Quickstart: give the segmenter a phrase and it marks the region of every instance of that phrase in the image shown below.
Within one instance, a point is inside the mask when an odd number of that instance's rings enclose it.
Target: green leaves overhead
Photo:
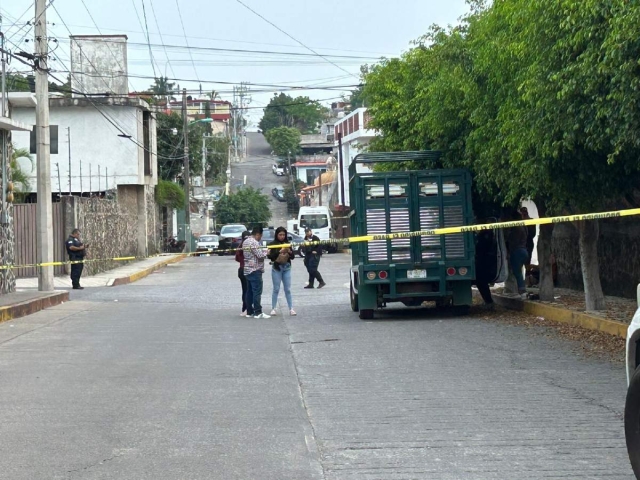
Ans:
[[[489,6],[480,1],[471,3],[472,10],[459,26],[446,29],[435,26],[399,59],[388,60],[371,68],[365,76],[365,93],[374,126],[383,134],[373,142],[372,148],[382,150],[439,149],[444,151],[443,166],[471,168],[476,185],[486,198],[495,199],[505,204],[514,204],[524,196],[545,199],[551,209],[582,211],[601,208],[604,201],[617,199],[633,190],[640,179],[638,164],[640,153],[640,45],[637,39],[637,26],[640,22],[640,4],[623,0],[496,0]]]
[[[271,217],[271,213],[269,209],[269,198],[258,190],[251,187],[246,187],[237,192],[221,198],[216,205],[217,222],[220,224],[233,224],[237,223],[246,225],[250,230],[252,226],[259,225],[266,226]]]

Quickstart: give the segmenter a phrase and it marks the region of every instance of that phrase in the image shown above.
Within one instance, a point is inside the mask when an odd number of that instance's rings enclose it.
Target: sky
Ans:
[[[61,72],[69,69],[69,34],[124,34],[128,36],[128,67],[130,89],[145,90],[152,84],[154,76],[166,76],[198,95],[201,84],[203,93],[215,90],[223,100],[233,100],[232,85],[248,81],[251,99],[248,111],[250,126],[255,126],[262,116],[262,110],[274,93],[285,86],[317,87],[313,89],[298,89],[286,93],[293,96],[306,95],[327,105],[337,100],[359,83],[360,65],[376,63],[382,57],[398,56],[411,47],[411,41],[426,33],[431,24],[454,24],[467,10],[464,0],[326,0],[320,1],[290,0],[83,0],[50,0],[54,4],[47,9],[50,44],[55,50],[50,67]],[[33,30],[26,22],[34,19],[35,8],[32,0],[0,0],[1,28],[6,35],[10,50],[32,52],[33,43],[23,41],[33,38]],[[12,70],[23,71],[24,65],[14,62],[10,66]]]

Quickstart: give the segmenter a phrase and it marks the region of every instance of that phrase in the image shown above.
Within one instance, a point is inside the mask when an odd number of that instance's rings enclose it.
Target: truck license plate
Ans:
[[[424,270],[408,270],[407,273],[407,278],[412,279],[425,279],[427,278],[427,274],[426,270],[422,269]]]

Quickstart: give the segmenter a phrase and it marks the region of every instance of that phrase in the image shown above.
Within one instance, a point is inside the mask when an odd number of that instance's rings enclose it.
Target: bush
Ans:
[[[164,180],[159,180],[155,190],[155,199],[159,206],[175,209],[183,209],[185,204],[185,193],[181,186],[172,182]]]

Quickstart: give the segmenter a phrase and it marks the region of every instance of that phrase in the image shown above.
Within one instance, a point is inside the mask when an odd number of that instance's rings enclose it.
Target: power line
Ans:
[[[193,51],[210,52],[220,52],[241,53],[265,55],[274,55],[300,57],[319,57],[327,61],[327,57],[329,58],[361,60],[379,60],[381,57],[346,55],[320,55],[316,53],[312,54],[300,52],[287,52],[271,50],[262,50],[236,49],[216,47],[208,47],[184,45],[160,44],[151,43],[152,47]],[[148,44],[139,42],[127,42],[131,46],[140,46],[147,48]],[[343,70],[350,76],[354,76],[353,73]],[[112,40],[104,39],[103,42],[115,42]],[[59,39],[59,41],[65,42],[67,39]]]
[[[156,70],[154,64],[154,60],[153,53],[151,47],[148,28],[145,5],[144,4],[144,0],[141,0],[143,12],[144,22],[143,26],[137,8],[135,4],[135,0],[132,0],[132,4],[133,4],[136,15],[143,31],[146,31],[146,36],[149,53],[151,64],[154,74],[154,78],[157,77]]]
[[[354,77],[358,78],[358,76],[346,70],[324,56],[320,54],[310,47],[309,47],[276,25],[257,12],[240,0],[235,0],[240,4],[263,20],[268,23],[281,32],[313,53],[323,59],[327,62],[333,65],[342,71]]]
[[[170,68],[173,75],[176,75],[170,60],[160,27],[156,16],[154,7],[153,0],[149,0],[150,2],[152,12],[160,38],[168,64]],[[166,64],[165,66],[165,77],[166,75]],[[149,37],[148,42],[150,46]]]
[[[184,37],[187,47],[189,47],[189,55],[190,55],[195,75],[199,82],[199,76],[197,72],[196,66],[192,56],[187,37],[185,27],[184,29],[184,24],[179,4],[179,0],[175,0],[179,15],[180,21],[182,28],[184,36]]]

